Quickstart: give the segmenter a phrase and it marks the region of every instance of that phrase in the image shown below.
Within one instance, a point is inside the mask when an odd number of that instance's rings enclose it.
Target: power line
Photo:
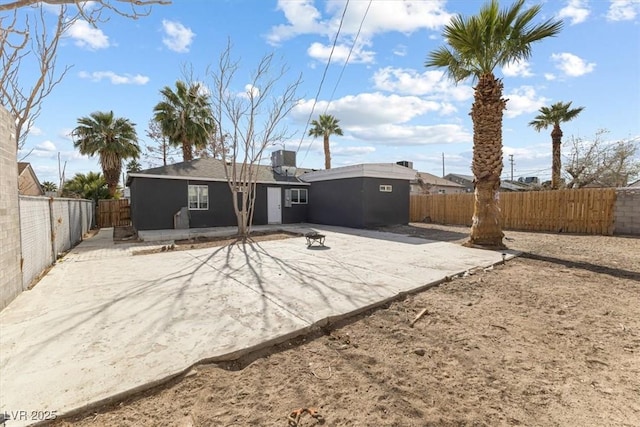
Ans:
[[[311,111],[302,134],[301,139],[296,152],[298,152],[301,146],[313,114],[323,84],[337,43],[338,37],[340,33],[344,20],[345,15],[349,4],[349,0],[347,0],[342,14],[337,32],[333,42],[332,48],[321,79],[312,107]]]
[[[328,110],[329,106],[332,101],[336,91],[339,84],[350,59],[362,29],[365,20],[368,14],[368,12],[372,3],[372,0],[370,0],[363,16],[357,32],[355,36],[348,54],[332,92],[324,112],[325,115]],[[311,144],[309,144],[302,160],[300,163],[301,164],[305,161],[311,148]],[[303,138],[306,134],[306,127],[303,136]],[[346,5],[345,8],[346,11]],[[344,18],[344,12],[343,15]]]
[[[339,84],[349,61],[358,39],[369,10],[373,0],[370,0],[364,14],[359,27],[352,44],[347,57],[344,63],[329,100],[325,109],[324,113],[326,114],[329,106],[332,101],[336,91]]]

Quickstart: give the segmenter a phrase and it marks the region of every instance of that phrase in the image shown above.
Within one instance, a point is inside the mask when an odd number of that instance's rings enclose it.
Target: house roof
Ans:
[[[21,175],[24,171],[26,169],[29,167],[30,167],[30,163],[26,162],[18,162],[18,174]]]
[[[18,162],[18,175],[22,181],[22,179],[28,179],[27,176],[31,176],[31,181],[35,187],[36,192],[42,195],[44,191],[40,182],[29,162]],[[19,188],[19,192],[21,193],[27,189],[20,188],[23,184],[19,184]],[[29,184],[26,186],[29,187]]]
[[[429,173],[423,172],[418,172],[418,179],[422,180],[422,183],[437,186],[444,186],[460,188],[464,188],[464,186],[446,179],[437,176]]]
[[[445,178],[450,177],[454,177],[472,182],[474,181],[474,176],[470,175],[458,174],[450,173],[445,176]]]
[[[412,169],[392,163],[367,163],[334,168],[327,170],[321,170],[305,173],[299,177],[304,181],[311,182],[361,177],[367,177],[406,180],[414,180],[417,172]]]
[[[127,185],[130,185],[134,178],[176,179],[181,180],[206,181],[218,181],[227,182],[224,162],[222,160],[213,158],[202,158],[186,162],[182,162],[165,166],[147,169],[142,171],[129,173],[127,179]],[[311,169],[293,168],[288,171],[293,175],[280,174],[276,172],[272,166],[262,165],[255,165],[257,172],[257,182],[269,184],[285,184],[289,183],[293,184],[308,185],[300,180],[297,177]],[[242,164],[237,164],[238,169]]]
[[[506,181],[501,181],[500,185],[500,189],[504,190],[513,191],[526,191],[532,188],[528,185],[523,183]]]

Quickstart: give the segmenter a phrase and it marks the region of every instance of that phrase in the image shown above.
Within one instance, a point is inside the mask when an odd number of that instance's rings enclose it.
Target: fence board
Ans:
[[[500,193],[499,203],[501,208],[504,229],[611,235],[614,229],[614,205],[616,197],[615,188],[605,189],[573,189],[561,190]],[[410,195],[410,221],[415,222],[427,221],[440,224],[461,225],[471,226],[473,212],[474,194],[459,194]]]
[[[127,226],[131,225],[130,210],[129,199],[122,199],[114,200],[108,199],[110,200],[99,200],[98,203],[97,219],[98,227],[102,228],[106,227]]]

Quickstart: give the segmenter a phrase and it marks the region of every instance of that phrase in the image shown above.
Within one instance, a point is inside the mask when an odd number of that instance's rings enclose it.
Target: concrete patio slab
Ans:
[[[114,244],[107,230],[82,243],[51,270],[35,288],[22,294],[0,313],[0,411],[16,415],[26,410],[27,419],[7,421],[7,426],[25,425],[37,420],[28,418],[32,411],[55,411],[66,414],[146,388],[179,374],[203,360],[225,360],[304,332],[313,326],[367,309],[404,293],[417,290],[474,267],[490,265],[502,261],[501,253],[466,248],[452,244],[377,232],[312,226],[326,236],[326,247],[307,248],[304,237],[231,246],[133,256],[136,245]]]

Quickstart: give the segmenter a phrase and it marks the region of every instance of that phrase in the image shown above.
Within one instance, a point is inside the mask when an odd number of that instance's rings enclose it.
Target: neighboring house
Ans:
[[[448,194],[465,193],[467,189],[462,185],[426,172],[417,172],[417,179],[411,180],[411,194]]]
[[[638,180],[637,180],[629,184],[628,183],[628,187],[640,187],[640,179]]]
[[[281,150],[274,153],[271,166],[259,165],[253,221],[253,225],[309,222],[363,228],[395,224],[407,224],[409,220],[409,181],[415,178],[415,171],[395,164],[365,164],[315,171],[305,170],[295,167],[295,153]],[[146,170],[129,174],[127,180],[131,193],[131,216],[133,225],[137,230],[172,229],[187,216],[186,227],[192,228],[226,226],[232,226],[237,224],[223,162],[217,159],[205,158]]]
[[[448,174],[443,178],[463,186],[466,192],[474,192],[474,187],[473,183],[474,177],[470,175],[454,174]]]
[[[308,222],[357,228],[370,228],[388,225],[409,224],[410,181],[415,179],[416,171],[400,165],[399,164],[361,164],[311,172],[299,176],[302,180],[311,183],[308,216]]]
[[[531,190],[531,188],[528,184],[520,182],[512,181],[501,181],[500,188],[501,191],[511,192],[520,191],[527,191]]]
[[[465,189],[466,192],[474,192],[474,186],[473,182],[474,178],[472,175],[454,174],[447,174],[444,178],[455,183],[462,185]],[[527,191],[531,189],[527,184],[518,182],[514,182],[502,180],[500,186],[500,191],[508,192],[513,191]]]
[[[20,195],[33,196],[43,196],[45,193],[30,163],[26,162],[18,162],[18,189]]]

